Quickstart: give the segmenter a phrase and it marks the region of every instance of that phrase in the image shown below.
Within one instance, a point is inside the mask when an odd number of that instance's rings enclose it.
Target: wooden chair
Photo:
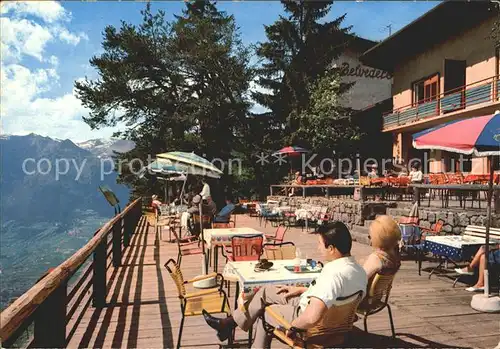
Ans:
[[[198,316],[202,315],[202,309],[206,310],[210,314],[224,313],[229,317],[231,313],[227,295],[221,286],[225,283],[222,274],[213,273],[197,277],[185,282],[179,266],[173,259],[169,259],[165,265],[177,288],[181,311],[182,316],[178,335],[177,348],[180,348],[183,328],[185,318],[191,316]],[[191,284],[197,281],[215,277],[217,280],[217,287],[205,290],[188,293],[186,291],[186,285]],[[229,345],[232,342],[232,338],[229,338]]]
[[[263,253],[260,257],[269,260],[277,260],[294,259],[296,256],[296,248],[293,242],[285,242],[277,244],[276,243],[268,244],[267,243],[263,245]]]
[[[395,332],[391,308],[388,302],[389,297],[395,275],[396,274],[386,275],[376,274],[369,286],[368,294],[360,305],[357,311],[359,314],[364,316],[364,330],[368,333],[367,324],[367,320],[368,316],[375,314],[387,307],[388,311],[393,339],[395,336]]]
[[[188,255],[196,255],[203,254],[202,248],[199,245],[199,241],[197,237],[189,237],[182,239],[179,238],[175,230],[171,230],[178,245],[178,250],[177,263],[179,266],[181,265],[182,257]]]
[[[266,233],[266,240],[268,240],[275,243],[282,243],[284,239],[285,233],[287,232],[288,228],[288,227],[282,224],[280,225],[279,225],[274,235],[267,235]]]
[[[257,261],[262,253],[263,237],[262,235],[250,235],[248,236],[233,236],[231,239],[231,245],[230,249],[226,247],[222,252],[223,256],[230,261]]]
[[[361,290],[350,296],[337,299],[337,304],[329,309],[323,319],[317,324],[303,333],[301,339],[292,339],[286,336],[285,332],[280,328],[273,328],[265,323],[266,330],[272,333],[274,337],[278,339],[292,348],[329,348],[344,343],[348,334],[352,330],[358,306],[362,299],[363,292]],[[269,306],[265,308],[265,312],[277,322],[286,330],[292,326],[275,311]]]
[[[425,236],[430,235],[438,235],[440,234],[444,224],[444,221],[440,219],[435,223],[435,224],[433,228],[424,228],[420,227],[420,229],[422,233],[422,237],[425,238]]]

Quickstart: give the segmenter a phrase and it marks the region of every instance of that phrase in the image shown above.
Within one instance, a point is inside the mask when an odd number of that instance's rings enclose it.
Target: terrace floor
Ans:
[[[160,240],[152,226],[148,226],[147,219],[143,216],[129,247],[124,251],[122,267],[108,269],[108,306],[103,309],[96,309],[82,301],[82,315],[77,319],[72,319],[68,325],[68,347],[159,348],[175,348],[181,315],[180,306],[175,286],[163,264],[170,258],[176,258],[178,245]],[[415,261],[404,261],[395,281],[390,301],[393,311],[397,337],[391,340],[387,311],[369,317],[369,334],[357,329],[350,347],[429,347],[493,348],[500,342],[500,318],[498,314],[485,314],[474,311],[470,306],[471,294],[464,290],[465,285],[459,284],[453,289],[451,279],[434,275],[429,281],[425,271],[419,277]],[[182,347],[218,347],[219,343],[215,333],[204,322],[203,317],[188,317],[185,322]],[[291,228],[287,233],[286,240],[291,240],[301,249],[303,256],[314,257],[317,241],[299,228]],[[201,256],[184,256],[182,263],[182,270],[186,280],[201,273]],[[270,233],[276,229],[270,226],[260,228],[258,219],[243,215],[237,215],[237,227],[252,227]],[[370,247],[354,242],[353,255],[361,262],[370,254]],[[235,340],[244,340],[247,335],[238,329]],[[284,347],[276,339],[271,347]],[[362,321],[358,321],[355,326],[362,329]],[[233,298],[234,285],[230,290]],[[229,303],[234,304],[232,297]],[[424,267],[431,265],[429,261]]]

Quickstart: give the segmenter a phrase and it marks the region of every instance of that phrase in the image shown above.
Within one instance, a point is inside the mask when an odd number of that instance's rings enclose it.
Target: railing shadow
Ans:
[[[103,311],[105,311],[103,320],[99,327],[99,331],[96,337],[94,347],[102,347],[109,327],[114,308],[114,303],[116,303],[123,283],[126,282],[124,293],[124,297],[130,290],[133,268],[128,268],[128,273],[126,268],[120,267],[114,269],[108,281],[108,293],[114,291],[106,308],[95,308],[91,316],[90,320],[79,344],[78,347],[89,347],[90,341],[94,333],[97,328],[99,319]],[[130,242],[129,252],[122,263],[126,265],[135,263],[140,251],[137,243],[140,237],[139,232],[143,231],[147,224],[146,218],[142,217]],[[118,316],[117,328],[115,334],[119,332],[120,320],[122,320],[124,327],[126,316],[127,307],[120,307],[120,312]],[[116,283],[111,290],[113,284],[116,279]]]

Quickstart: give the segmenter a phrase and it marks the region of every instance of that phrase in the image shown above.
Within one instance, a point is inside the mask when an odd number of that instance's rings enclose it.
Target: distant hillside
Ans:
[[[0,238],[0,310],[7,306],[12,298],[22,295],[48,269],[56,266],[68,258],[80,248],[92,237],[94,232],[113,216],[114,212],[98,189],[99,185],[107,185],[118,197],[123,208],[129,200],[129,188],[116,183],[117,173],[101,176],[101,159],[90,151],[81,148],[69,140],[57,140],[33,134],[25,136],[0,136],[1,162],[0,208],[1,221]],[[56,177],[56,165],[63,174]],[[103,143],[93,148],[105,148]],[[70,166],[66,170],[66,161]],[[107,146],[114,146],[111,141]]]
[[[0,139],[2,176],[0,192],[2,208],[2,221],[11,220],[32,221],[41,220],[45,221],[62,220],[76,210],[84,210],[91,209],[100,213],[107,213],[112,210],[98,189],[99,185],[106,185],[114,191],[123,205],[128,202],[129,190],[125,186],[116,184],[117,173],[101,175],[101,160],[89,151],[81,148],[69,140],[59,141],[33,134],[25,136],[5,136]],[[56,173],[57,165],[61,174],[57,178]]]
[[[89,151],[93,154],[100,158],[110,157],[115,152],[123,153],[132,150],[135,146],[134,142],[126,140],[114,139],[94,139],[83,142],[75,143],[80,147]]]

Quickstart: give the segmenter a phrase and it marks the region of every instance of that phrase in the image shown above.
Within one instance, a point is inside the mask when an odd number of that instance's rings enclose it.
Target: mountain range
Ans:
[[[104,185],[111,189],[119,199],[122,207],[128,202],[130,190],[125,186],[116,183],[117,173],[109,173],[109,161],[105,167],[106,173],[101,170],[103,159],[112,155],[114,151],[129,151],[134,144],[126,141],[106,140],[97,139],[75,144],[70,140],[59,140],[33,134],[23,136],[0,136],[1,165],[0,208],[1,212],[0,251],[0,308],[4,307],[12,298],[25,292],[48,268],[56,266],[85,244],[99,227],[114,215],[114,211],[97,187]]]

